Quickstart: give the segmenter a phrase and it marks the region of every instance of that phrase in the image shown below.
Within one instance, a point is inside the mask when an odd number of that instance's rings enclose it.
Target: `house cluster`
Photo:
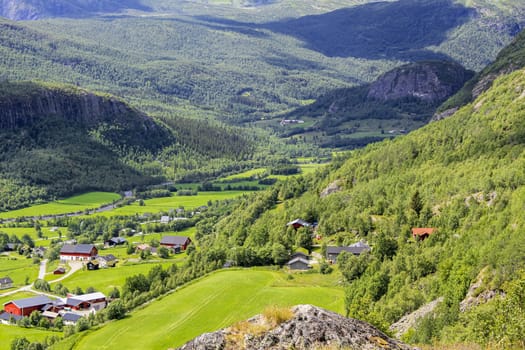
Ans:
[[[28,317],[32,312],[36,311],[41,312],[42,316],[48,318],[52,323],[60,316],[65,324],[75,324],[80,318],[104,309],[108,303],[106,296],[102,293],[96,292],[82,295],[69,295],[64,298],[52,299],[47,296],[43,295],[28,298],[13,300],[3,304],[3,310],[0,314],[0,323],[9,324],[19,321],[22,317]]]
[[[118,260],[113,254],[103,255],[98,255],[98,249],[92,244],[64,244],[60,251],[60,262],[77,261],[85,262],[88,270],[96,270],[100,268],[114,267]],[[53,274],[60,274],[64,272],[57,269]]]

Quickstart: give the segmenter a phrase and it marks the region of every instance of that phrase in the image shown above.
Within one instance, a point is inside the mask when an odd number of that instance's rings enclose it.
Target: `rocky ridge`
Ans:
[[[236,349],[265,350],[283,350],[287,349],[306,350],[321,348],[326,349],[357,349],[368,350],[377,349],[406,350],[414,348],[390,338],[372,326],[362,321],[344,317],[336,313],[311,305],[299,305],[292,308],[291,318],[279,324],[269,324],[263,315],[255,316],[247,321],[248,325],[244,325],[241,329],[251,329],[253,332],[239,332],[239,327],[234,326],[212,333],[206,333],[196,338],[179,348],[179,350],[219,350]]]
[[[472,73],[466,70],[460,65],[455,63],[442,61],[426,61],[404,65],[387,72],[370,85],[369,91],[367,97],[374,99],[385,101],[405,98],[409,97],[416,98],[432,103],[442,101],[453,94],[463,86],[464,82],[472,76]]]

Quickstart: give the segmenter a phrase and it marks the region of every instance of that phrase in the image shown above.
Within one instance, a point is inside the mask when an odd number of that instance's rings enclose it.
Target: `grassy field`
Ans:
[[[16,338],[24,337],[30,341],[43,341],[46,337],[56,335],[54,336],[62,337],[62,332],[56,332],[48,331],[40,329],[24,328],[16,326],[12,326],[4,325],[0,324],[0,350],[9,350],[12,341]]]
[[[79,287],[84,290],[89,287],[93,287],[98,291],[108,294],[115,286],[121,290],[126,278],[140,273],[148,275],[147,274],[153,266],[161,264],[165,268],[176,262],[176,260],[170,259],[155,262],[151,262],[123,265],[122,262],[117,263],[117,266],[113,268],[101,269],[95,271],[81,270],[76,272],[71,276],[60,282],[70,290]],[[54,283],[50,281],[51,288],[54,288]]]
[[[94,214],[92,215],[103,216],[113,216],[117,215],[128,216],[138,214],[155,213],[183,207],[187,210],[192,210],[202,206],[208,205],[208,202],[216,201],[234,198],[246,193],[246,191],[223,191],[219,192],[199,192],[199,194],[195,196],[177,196],[157,198],[145,200],[143,206],[140,206],[138,202],[136,202],[130,205],[121,207],[111,211]]]
[[[8,255],[0,254],[0,278],[9,276],[13,281],[16,287],[23,286],[26,278],[27,277],[31,283],[38,277],[39,265],[33,264],[33,260],[20,255],[17,253],[11,253]]]
[[[287,279],[288,274],[283,272],[257,269],[220,271],[200,280],[133,313],[124,320],[113,322],[97,330],[88,332],[79,340],[73,349],[165,349],[178,346],[204,332],[214,331],[250,317],[260,312],[268,305],[288,306],[307,303],[316,305],[342,313],[344,309],[344,294],[342,288],[337,286],[338,274],[321,277],[317,274],[295,274],[292,280]]]
[[[39,238],[34,227],[0,227],[0,232],[6,233],[9,235],[15,234],[20,239],[24,234],[28,234],[33,240],[36,246],[42,246],[46,247],[50,245],[52,238],[58,238],[58,233],[50,231],[52,227],[42,227],[41,229],[43,238]],[[67,231],[67,228],[60,228],[61,232],[65,235]]]
[[[105,192],[91,192],[88,193],[72,197],[62,200],[55,201],[47,204],[37,205],[17,210],[0,213],[0,219],[5,218],[31,217],[35,216],[54,215],[83,211],[89,209],[94,209],[106,204],[112,203],[120,198],[120,194]]]
[[[253,176],[260,175],[264,174],[267,170],[266,168],[257,168],[255,169],[249,170],[244,172],[228,176],[220,179],[222,181],[232,181],[240,179],[244,179],[249,178]]]

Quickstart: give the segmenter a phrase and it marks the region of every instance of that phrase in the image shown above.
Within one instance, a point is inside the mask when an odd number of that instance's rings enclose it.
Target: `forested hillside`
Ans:
[[[247,200],[204,235],[227,249],[228,258],[241,266],[278,261],[281,251],[289,251],[299,246],[307,247],[309,232],[286,227],[286,223],[296,218],[318,223],[316,234],[322,237],[320,244],[338,245],[365,240],[372,246],[372,252],[358,257],[346,256],[338,261],[347,286],[346,308],[350,316],[367,320],[384,329],[404,315],[439,297],[444,298],[435,311],[421,321],[403,337],[410,342],[461,342],[499,345],[504,347],[523,346],[522,330],[525,323],[522,300],[525,268],[523,232],[525,225],[522,213],[525,200],[525,120],[522,113],[525,106],[525,71],[521,70],[497,80],[491,88],[449,118],[426,126],[404,137],[372,145],[341,158],[315,176],[293,179],[276,186],[273,190]],[[436,230],[427,240],[415,240],[410,233],[412,227],[430,227]],[[461,303],[472,284],[471,301]]]
[[[0,159],[1,187],[0,194],[1,210],[11,209],[37,202],[91,190],[121,191],[161,182],[167,177],[171,179],[188,177],[193,181],[205,180],[226,172],[238,171],[253,163],[252,157],[259,142],[256,134],[248,139],[236,133],[231,129],[202,121],[171,118],[162,123],[130,107],[120,100],[110,95],[96,94],[68,85],[23,82],[19,83],[2,82],[0,86]]]
[[[457,63],[442,61],[422,61],[397,67],[381,76],[373,83],[351,88],[337,89],[321,96],[314,103],[297,109],[283,116],[288,120],[299,120],[305,123],[282,125],[274,129],[283,136],[303,137],[322,147],[339,147],[354,148],[363,146],[371,141],[389,138],[411,131],[427,123],[441,103],[460,89],[473,74]]]
[[[151,115],[168,117],[172,116],[216,120],[237,126],[256,126],[261,129],[276,128],[283,117],[290,111],[310,104],[331,91],[352,87],[373,81],[383,73],[397,66],[424,58],[455,60],[469,69],[479,70],[494,58],[496,54],[521,28],[525,18],[525,5],[518,1],[499,3],[484,1],[453,2],[448,0],[432,1],[405,0],[384,2],[331,0],[321,3],[310,1],[199,1],[195,2],[150,0],[137,2],[100,2],[109,6],[108,13],[83,13],[89,18],[77,19],[56,18],[25,22],[0,21],[0,52],[4,59],[0,64],[0,74],[3,79],[57,81],[74,84],[94,90],[112,93]],[[47,3],[32,1],[33,5],[46,9]],[[351,127],[341,130],[351,134]]]

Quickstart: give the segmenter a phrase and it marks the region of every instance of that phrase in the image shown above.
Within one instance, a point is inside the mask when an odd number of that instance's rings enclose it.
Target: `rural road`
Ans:
[[[44,279],[46,272],[46,268],[48,260],[46,259],[45,259],[40,262],[40,267],[38,277],[38,279]]]
[[[34,283],[11,291],[0,294],[0,297],[3,297],[15,294],[21,292],[31,292],[42,295],[46,295],[50,297],[56,298],[56,296],[52,294],[46,293],[38,290],[34,290],[33,287]],[[50,284],[61,281],[66,278],[70,276],[78,270],[82,269],[83,265],[82,262],[68,262],[71,268],[69,272],[61,277],[55,280],[49,281]],[[40,267],[39,275],[38,279],[43,279],[45,275],[46,267],[47,263],[47,259],[41,262]]]

